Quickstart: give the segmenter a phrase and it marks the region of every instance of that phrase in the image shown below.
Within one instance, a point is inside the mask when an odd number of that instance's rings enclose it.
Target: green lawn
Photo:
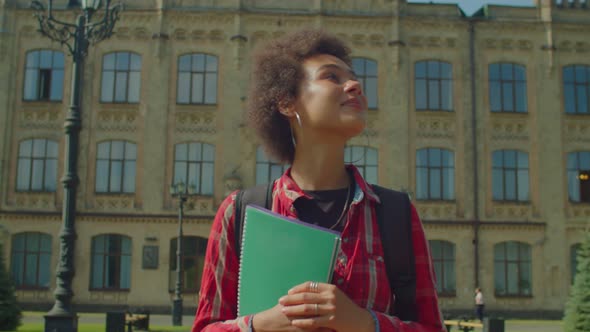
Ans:
[[[186,327],[156,326],[150,326],[150,332],[186,332],[191,328],[184,326]],[[80,324],[78,330],[80,332],[105,332],[105,324]],[[44,323],[38,323],[36,324],[25,324],[20,327],[16,332],[40,332],[44,331]]]

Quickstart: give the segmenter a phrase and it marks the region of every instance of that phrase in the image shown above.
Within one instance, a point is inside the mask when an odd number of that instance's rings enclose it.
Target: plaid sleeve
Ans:
[[[237,317],[237,297],[239,262],[235,249],[234,238],[234,210],[235,192],[223,201],[214,219],[208,241],[202,277],[198,307],[191,332],[204,332],[225,331],[230,332],[247,330],[249,317]]]
[[[436,291],[433,266],[428,246],[420,219],[413,204],[411,208],[412,228],[412,236],[416,268],[416,298],[418,314],[418,322],[405,322],[396,317],[377,312],[378,325],[381,332],[392,332],[396,331],[405,332],[440,332],[445,330],[440,311]]]

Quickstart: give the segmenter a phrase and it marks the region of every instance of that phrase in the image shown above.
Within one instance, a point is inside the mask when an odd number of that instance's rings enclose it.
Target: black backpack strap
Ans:
[[[405,321],[418,321],[416,302],[416,284],[415,261],[412,239],[411,214],[411,207],[408,194],[384,188],[376,185],[371,185],[374,191],[379,197],[382,203],[376,205],[376,213],[384,256],[385,264],[390,285],[395,296],[395,303],[392,314]]]
[[[274,182],[270,182],[269,184],[261,185],[239,191],[236,195],[234,206],[234,229],[236,249],[237,257],[240,257],[241,242],[243,226],[243,222],[245,215],[245,207],[250,204],[251,204],[270,209],[272,204],[272,194]]]

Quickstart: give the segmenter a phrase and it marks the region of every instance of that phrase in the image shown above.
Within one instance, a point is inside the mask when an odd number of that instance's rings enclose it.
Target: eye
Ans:
[[[336,73],[330,72],[329,72],[325,74],[324,78],[338,83],[340,81],[339,77]]]

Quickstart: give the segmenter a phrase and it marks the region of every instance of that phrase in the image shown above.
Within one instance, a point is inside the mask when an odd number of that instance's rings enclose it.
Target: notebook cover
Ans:
[[[243,230],[238,289],[238,317],[257,313],[272,308],[278,303],[278,299],[286,294],[290,288],[306,281],[331,282],[335,262],[340,246],[340,233],[297,220],[285,217],[263,208],[249,205],[246,209]]]

